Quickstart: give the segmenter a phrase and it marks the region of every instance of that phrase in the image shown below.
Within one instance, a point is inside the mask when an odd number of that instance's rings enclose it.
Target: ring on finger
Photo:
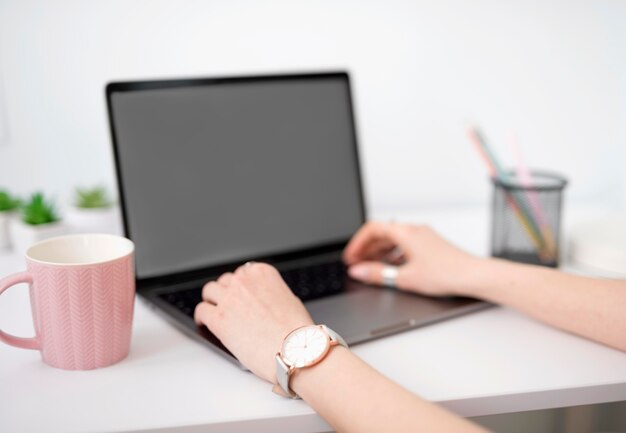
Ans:
[[[382,283],[385,287],[396,288],[396,282],[398,275],[399,271],[397,266],[385,265],[381,271]]]

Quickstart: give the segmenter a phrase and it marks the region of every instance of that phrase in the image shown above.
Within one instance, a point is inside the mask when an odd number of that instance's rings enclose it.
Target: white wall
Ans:
[[[532,166],[554,169],[571,177],[570,200],[601,200],[624,208],[626,176],[626,3],[622,1],[523,0],[355,1],[219,1],[161,0],[70,1],[0,0],[0,67],[9,137],[6,144],[0,144],[0,185],[24,194],[40,187],[67,202],[74,185],[113,184],[113,170],[103,93],[104,84],[110,80],[189,76],[202,76],[347,68],[353,75],[358,124],[370,206],[377,209],[484,202],[488,196],[485,170],[464,137],[463,126],[468,120],[479,123],[504,159],[512,164],[504,140],[509,130],[516,130]]]

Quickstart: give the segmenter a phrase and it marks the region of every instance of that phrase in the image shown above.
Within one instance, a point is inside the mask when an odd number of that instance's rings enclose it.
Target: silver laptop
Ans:
[[[105,89],[126,235],[136,243],[135,261],[138,294],[186,334],[234,361],[233,357],[205,327],[198,327],[193,320],[194,307],[201,301],[201,287],[207,282],[249,260],[268,262],[277,267],[292,290],[304,302],[316,323],[326,323],[352,345],[483,308],[486,304],[466,298],[434,299],[362,284],[348,278],[339,256],[350,238],[366,219],[348,73],[341,72],[309,74],[110,83]]]

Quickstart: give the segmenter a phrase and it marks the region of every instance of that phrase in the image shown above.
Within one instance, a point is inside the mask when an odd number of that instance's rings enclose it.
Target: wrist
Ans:
[[[499,304],[506,304],[510,298],[517,296],[519,292],[519,288],[528,273],[529,269],[533,269],[533,272],[548,272],[550,270],[531,265],[513,262],[497,258],[476,258],[466,276],[463,288],[460,292],[461,295],[480,299]]]
[[[332,347],[323,361],[312,366],[300,369],[292,376],[290,384],[292,390],[305,401],[317,384],[329,377],[337,377],[341,372],[341,366],[347,358],[354,356],[348,349],[340,345]]]
[[[445,289],[445,292],[455,296],[461,296],[477,298],[482,298],[484,295],[483,291],[485,283],[489,282],[490,264],[491,259],[473,256],[469,256],[462,261],[457,267],[452,279],[448,280],[449,284]]]

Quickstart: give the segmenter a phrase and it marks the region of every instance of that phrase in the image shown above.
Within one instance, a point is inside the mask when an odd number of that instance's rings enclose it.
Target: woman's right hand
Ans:
[[[384,261],[397,248],[403,253],[403,263],[398,266],[398,275],[395,283],[398,288],[432,296],[463,295],[463,288],[468,285],[466,279],[473,274],[482,260],[463,251],[451,244],[428,226],[394,223],[368,222],[358,230],[345,249],[343,255],[344,262],[349,266],[348,272],[351,277],[357,280],[374,284],[382,284],[382,269],[389,264]]]

